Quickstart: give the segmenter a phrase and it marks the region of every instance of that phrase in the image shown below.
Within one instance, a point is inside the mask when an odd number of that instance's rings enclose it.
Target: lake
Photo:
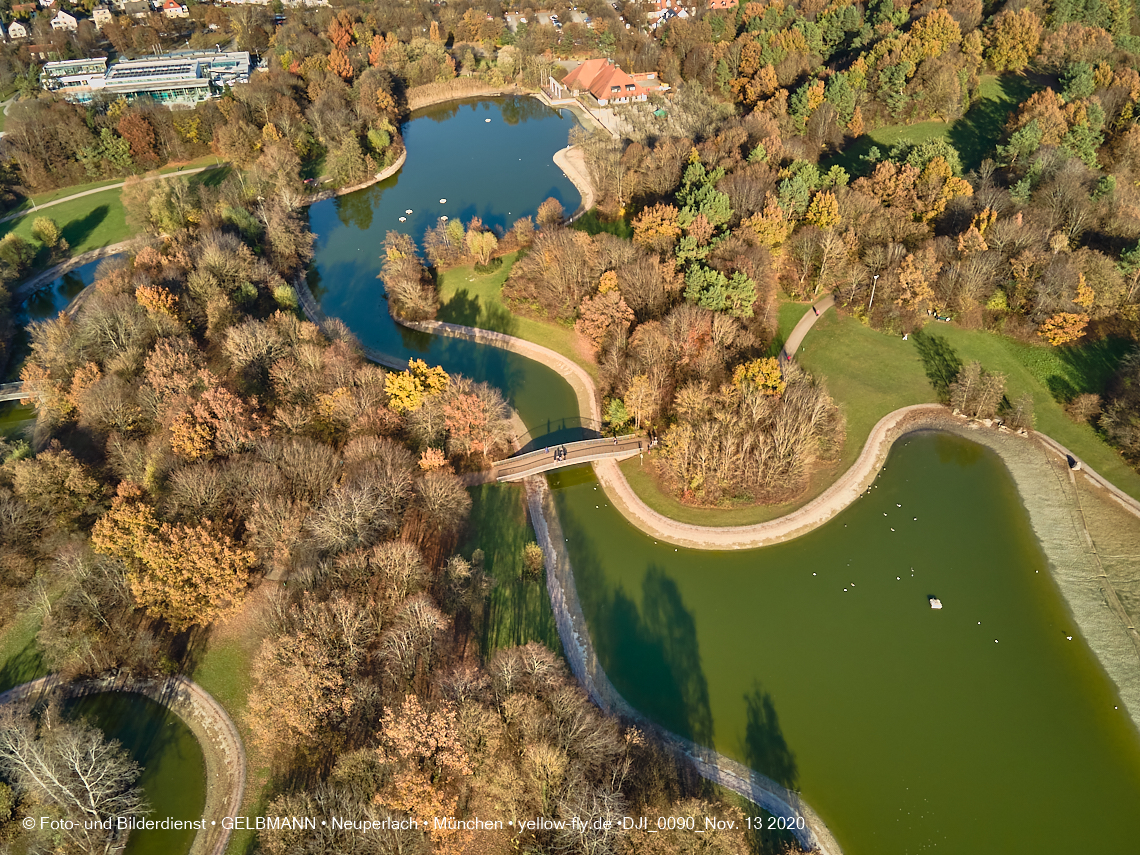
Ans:
[[[82,717],[103,731],[107,738],[118,740],[143,769],[138,782],[151,809],[148,819],[159,821],[169,818],[187,821],[200,821],[205,804],[206,783],[205,764],[201,748],[186,723],[178,716],[160,704],[140,694],[122,692],[90,695],[68,703],[68,715]],[[177,855],[188,852],[197,832],[193,830],[141,830],[132,833],[123,855]]]
[[[664,725],[730,755],[795,788],[823,816],[848,855],[987,851],[1067,855],[1076,850],[1134,851],[1140,825],[1140,739],[1107,677],[1072,624],[1008,472],[995,453],[956,437],[926,432],[901,441],[873,488],[837,518],[804,538],[762,550],[722,553],[683,550],[652,542],[610,507],[587,467],[549,476],[594,643],[612,681],[634,705]],[[415,356],[501,387],[530,427],[577,413],[571,389],[556,373],[521,358],[477,344],[410,334],[391,323],[376,276],[384,233],[402,227],[418,239],[436,217],[478,215],[498,226],[535,211],[562,179],[549,158],[566,143],[570,120],[534,106],[517,122],[518,99],[497,99],[430,109],[405,125],[409,164],[389,182],[312,208],[311,227],[318,237],[311,282],[325,312],[344,319],[364,342],[396,357]],[[929,608],[930,595],[943,599],[943,611]]]

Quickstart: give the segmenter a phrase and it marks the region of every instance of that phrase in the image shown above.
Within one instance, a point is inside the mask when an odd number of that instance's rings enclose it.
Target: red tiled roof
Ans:
[[[632,77],[605,58],[586,61],[571,71],[561,83],[569,89],[588,89],[599,101],[622,97],[636,97],[647,94],[648,90],[641,86]],[[618,91],[613,91],[613,87],[618,87]]]

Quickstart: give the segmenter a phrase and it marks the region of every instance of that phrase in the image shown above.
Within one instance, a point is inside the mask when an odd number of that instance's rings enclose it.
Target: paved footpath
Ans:
[[[885,461],[893,443],[898,437],[912,430],[941,427],[954,420],[947,408],[934,404],[921,404],[902,408],[884,416],[871,431],[857,460],[839,479],[820,495],[799,509],[775,520],[748,526],[703,526],[678,522],[650,508],[633,490],[615,460],[594,461],[595,472],[608,497],[628,521],[652,538],[688,548],[714,550],[755,548],[794,539],[824,524],[854,501],[874,480]],[[576,395],[580,413],[600,422],[600,410],[593,380],[582,367],[553,350],[506,334],[435,321],[425,321],[405,324],[425,332],[474,340],[524,355],[557,371],[569,382]],[[1090,474],[1122,504],[1140,516],[1140,509],[1133,498],[1085,468]],[[1050,440],[1050,445],[1057,453],[1072,456],[1066,449]],[[818,316],[809,309],[806,329],[810,329]]]
[[[0,217],[0,223],[18,219],[32,214],[36,214],[48,208],[76,199],[110,190],[122,188],[127,182],[123,181],[80,192],[48,202],[36,205],[31,209],[25,209]],[[161,180],[179,176],[190,175],[218,168],[229,164],[224,163],[190,169],[145,176],[140,180],[147,181]]]
[[[834,297],[829,293],[815,302],[795,326],[785,343],[780,355],[781,366],[786,360],[794,360],[799,349],[806,335],[826,310],[834,306]]]
[[[58,692],[67,697],[77,697],[105,692],[124,692],[141,694],[165,706],[181,718],[194,734],[203,752],[207,780],[206,797],[202,818],[209,822],[194,838],[189,855],[224,855],[232,831],[223,820],[239,813],[246,782],[247,758],[237,728],[223,707],[199,685],[182,676],[154,679],[112,675],[87,681],[64,681],[55,674],[20,685],[0,694],[0,705],[27,700],[34,703]]]

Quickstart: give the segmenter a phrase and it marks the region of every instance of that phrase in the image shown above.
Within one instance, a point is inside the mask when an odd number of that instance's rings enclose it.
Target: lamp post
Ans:
[[[875,294],[875,290],[877,286],[877,280],[880,276],[877,274],[873,276],[873,284],[872,293],[869,301],[868,308],[868,312],[869,314],[872,306]]]

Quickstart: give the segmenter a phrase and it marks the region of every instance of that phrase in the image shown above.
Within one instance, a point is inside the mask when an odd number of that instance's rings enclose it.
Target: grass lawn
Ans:
[[[858,159],[877,145],[885,157],[891,147],[901,142],[920,143],[943,137],[958,150],[965,171],[976,169],[986,157],[991,156],[1001,137],[1005,123],[1014,109],[1040,87],[1034,80],[1019,74],[1006,74],[1001,76],[987,75],[981,77],[976,100],[964,116],[954,122],[928,121],[886,126],[868,132],[851,143],[843,152],[831,159],[830,163],[841,165],[854,175],[868,172],[866,164]]]
[[[440,293],[441,307],[437,320],[501,332],[547,347],[574,361],[596,378],[597,366],[579,354],[575,345],[576,334],[572,327],[552,322],[541,321],[512,314],[502,301],[502,288],[516,257],[514,252],[503,257],[503,266],[487,276],[476,274],[473,266],[456,267],[439,273],[437,281]]]
[[[836,465],[817,473],[805,495],[788,505],[703,508],[688,507],[660,489],[649,470],[635,458],[619,464],[635,492],[653,509],[681,522],[705,525],[748,525],[777,518],[805,504],[829,486],[857,458],[873,426],[887,413],[904,406],[938,401],[927,364],[933,362],[929,349],[925,361],[913,336],[910,342],[869,329],[853,318],[826,312],[807,336],[797,358],[812,374],[823,379],[846,419],[847,435],[842,457]],[[991,332],[963,330],[948,324],[932,324],[924,331],[928,341],[943,345],[940,350],[963,364],[977,359],[986,369],[1007,374],[1007,395],[1011,400],[1027,392],[1033,396],[1037,429],[1069,448],[1088,465],[1130,495],[1140,499],[1140,476],[1087,425],[1077,425],[1064,414],[1061,402],[1085,391],[1100,391],[1129,347],[1122,340],[1105,340],[1080,347],[1060,349],[1024,344]],[[780,307],[778,340],[784,339],[810,305],[784,300]]]
[[[70,244],[72,256],[128,239],[132,233],[126,222],[120,189],[111,187],[105,191],[78,198],[38,211],[29,210],[26,215],[0,224],[0,237],[13,232],[38,246],[31,234],[32,226],[36,217],[47,216],[60,225],[63,236]],[[213,185],[224,179],[229,172],[228,165],[218,169],[189,176],[192,182],[199,181]],[[48,254],[42,248],[32,270],[43,268]],[[54,192],[58,198],[83,189],[74,187]],[[216,160],[210,155],[210,161]]]
[[[23,217],[0,224],[0,236],[14,232],[34,245],[38,245],[31,233],[33,222],[38,216],[48,216],[60,225],[63,236],[68,242],[74,255],[122,241],[130,237],[119,190],[111,190],[62,203],[42,212],[31,212]],[[32,270],[43,266],[43,262],[38,258]],[[46,259],[47,253],[41,250],[41,255]]]
[[[110,187],[123,182],[125,178],[113,178],[105,180],[64,187],[42,193],[35,194],[12,211],[32,211],[32,201],[38,206],[79,193],[104,187]],[[168,166],[159,169],[158,173],[164,175],[173,174],[184,170],[217,165],[219,160],[216,156],[211,154],[202,156],[191,161]],[[221,170],[223,176],[229,173],[230,169],[228,165],[223,165]]]
[[[524,490],[518,485],[487,484],[471,488],[472,508],[468,524],[468,535],[459,552],[469,559],[476,548],[484,550],[484,567],[496,582],[487,600],[483,623],[482,654],[488,660],[497,649],[538,641],[557,652],[561,651],[561,645],[543,578],[524,579],[522,556],[524,546],[535,539],[527,519]]]
[[[12,620],[0,635],[0,692],[47,674],[36,638],[41,624],[37,613],[30,609],[26,609]]]
[[[243,611],[224,624],[213,629],[189,675],[224,707],[237,727],[245,747],[247,759],[247,780],[242,812],[247,815],[262,815],[269,798],[268,794],[271,781],[271,768],[263,759],[252,739],[245,717],[249,693],[252,686],[253,662],[267,626],[264,616],[264,606],[269,592],[264,587],[251,594]],[[234,830],[226,850],[229,855],[240,855],[250,850],[257,832],[252,830]]]
[[[950,352],[963,364],[977,359],[986,369],[1007,374],[1007,395],[1011,400],[1027,392],[1033,396],[1037,429],[1051,436],[1128,494],[1140,499],[1140,476],[1087,425],[1077,425],[1065,415],[1057,397],[1063,400],[1081,391],[1099,391],[1127,348],[1121,341],[1094,342],[1082,347],[1058,349],[1024,344],[990,332],[963,330],[948,324],[931,324],[924,330],[928,340],[944,342],[943,352]],[[806,368],[825,379],[829,390],[848,418],[848,431],[843,465],[854,460],[874,423],[888,412],[901,406],[935,400],[935,392],[917,343],[870,330],[855,319],[828,312],[807,337],[799,359]]]

